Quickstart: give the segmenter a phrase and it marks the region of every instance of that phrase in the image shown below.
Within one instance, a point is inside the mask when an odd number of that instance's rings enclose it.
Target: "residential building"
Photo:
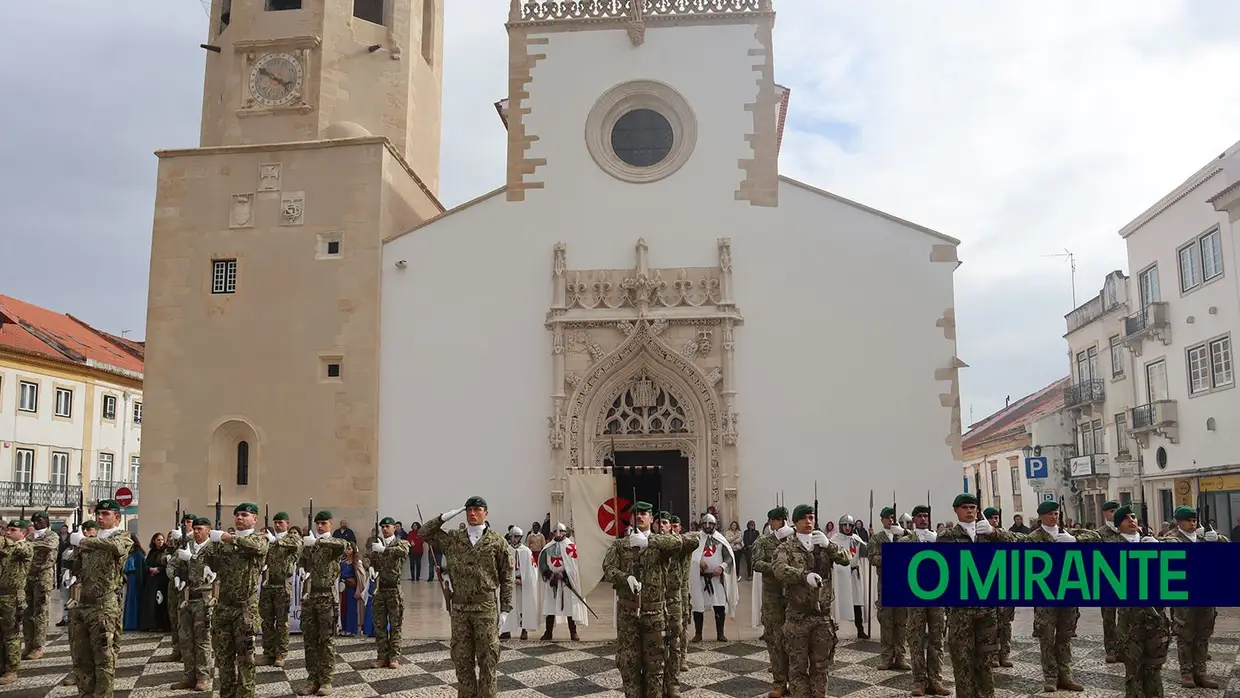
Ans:
[[[1237,256],[1235,220],[1240,213],[1236,191],[1240,178],[1240,146],[1239,142],[1207,164],[1119,231],[1126,244],[1133,284],[1129,313],[1124,322],[1123,342],[1133,356],[1134,401],[1128,426],[1140,450],[1141,478],[1155,517],[1168,521],[1176,505],[1204,506],[1222,529],[1230,530],[1240,516],[1240,415],[1240,398],[1236,392],[1234,340],[1240,339],[1240,260]]]
[[[130,518],[138,513],[144,344],[99,330],[79,319],[0,294],[0,511],[6,517],[47,508],[58,521],[72,521],[80,504],[87,510],[98,500],[113,497],[118,488],[128,487],[135,498],[125,513]]]
[[[1002,512],[1004,525],[1010,525],[1015,515],[1022,515],[1027,523],[1036,516],[1036,508],[1046,492],[1058,500],[1062,499],[1063,465],[1076,454],[1070,438],[1054,427],[1072,379],[1064,377],[1030,395],[1009,403],[1001,410],[970,426],[962,438],[964,490],[976,494],[982,507],[996,507]],[[1040,482],[1032,482],[1026,477],[1025,458],[1046,456],[1048,463],[1048,477]]]

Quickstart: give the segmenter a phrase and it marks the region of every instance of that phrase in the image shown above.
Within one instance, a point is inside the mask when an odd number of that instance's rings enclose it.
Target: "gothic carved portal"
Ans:
[[[679,451],[689,463],[690,508],[696,512],[734,500],[739,473],[735,446],[739,437],[733,373],[735,345],[733,331],[743,320],[732,298],[732,263],[729,239],[719,239],[717,267],[650,269],[645,240],[637,240],[635,266],[629,269],[573,270],[568,267],[566,245],[557,243],[553,252],[553,297],[546,325],[551,335],[553,374],[549,434],[552,456],[551,488],[553,515],[562,517],[567,478],[574,469],[603,467],[613,448],[617,451]]]

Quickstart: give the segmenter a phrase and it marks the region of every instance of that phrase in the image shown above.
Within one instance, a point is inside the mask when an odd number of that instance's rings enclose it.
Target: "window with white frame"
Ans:
[[[18,410],[25,412],[38,412],[39,386],[37,383],[28,381],[21,381],[19,384],[19,395]]]
[[[129,482],[133,483],[137,483],[139,478],[140,464],[140,455],[133,455],[131,458],[129,474]]]
[[[73,391],[69,389],[59,387],[55,389],[55,416],[65,418],[72,418],[73,395]]]
[[[15,449],[14,472],[14,479],[18,484],[20,489],[24,489],[29,486],[33,479],[34,465],[34,450],[26,448]]]
[[[1151,303],[1160,301],[1160,296],[1159,277],[1157,264],[1144,271],[1139,274],[1139,286],[1140,300],[1142,308],[1148,307]]]
[[[1169,398],[1165,360],[1159,360],[1146,365],[1146,395],[1148,404]]]
[[[1187,357],[1190,394],[1197,394],[1232,385],[1234,381],[1230,343],[1230,336],[1215,339],[1189,348],[1186,353]]]
[[[1220,231],[1216,228],[1199,237],[1178,250],[1181,291],[1187,292],[1221,275],[1223,271]]]
[[[98,467],[95,480],[103,482],[113,482],[114,466],[114,454],[105,452],[98,455]]]
[[[132,416],[134,425],[139,427],[142,423],[142,402],[136,400],[133,405],[133,412]]]
[[[1017,495],[1021,494],[1020,481],[1020,474],[1018,466],[1012,466],[1010,469],[1010,475],[1012,486],[1012,494]]]
[[[1110,338],[1110,355],[1112,374],[1113,377],[1119,377],[1124,375],[1123,354],[1124,349],[1121,335],[1115,335]]]
[[[1127,412],[1116,413],[1114,418],[1117,449],[1117,454],[1125,455],[1130,454],[1127,431]]]
[[[1093,449],[1093,454],[1105,454],[1107,451],[1105,440],[1104,424],[1102,420],[1094,420],[1092,423]]]
[[[1091,422],[1087,421],[1079,424],[1077,428],[1078,436],[1078,455],[1083,456],[1092,455],[1094,452],[1094,442]]]
[[[104,395],[102,403],[102,418],[106,420],[115,420],[117,408],[117,398],[113,395]]]
[[[237,272],[237,260],[212,260],[212,294],[231,294],[236,292]]]
[[[68,480],[69,456],[68,452],[52,452],[51,457],[51,469],[50,484],[55,488],[62,489],[67,486]]]
[[[997,462],[991,461],[990,466],[991,494],[995,502],[998,502],[998,498],[1000,497],[1000,491]]]

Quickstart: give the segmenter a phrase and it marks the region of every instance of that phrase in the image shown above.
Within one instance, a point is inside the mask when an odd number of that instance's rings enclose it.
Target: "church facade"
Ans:
[[[872,489],[876,505],[948,501],[958,482],[960,423],[953,286],[958,240],[780,175],[777,160],[791,93],[775,82],[772,0],[626,0],[613,3],[512,2],[507,15],[510,90],[495,106],[508,131],[506,185],[446,212],[437,200],[442,21],[440,1],[371,3],[313,0],[275,11],[258,1],[213,2],[201,148],[160,153],[148,324],[143,527],[165,528],[178,500],[190,510],[247,500],[304,515],[313,504],[365,522],[377,507],[407,521],[459,505],[471,493],[488,497],[496,524],[593,518],[605,529],[605,510],[570,507],[575,477],[605,474],[617,499],[644,498],[687,517],[715,507],[726,521],[759,519],[779,496],[791,504],[817,497],[825,516],[864,515]],[[381,16],[356,17],[360,6],[384,5]]]

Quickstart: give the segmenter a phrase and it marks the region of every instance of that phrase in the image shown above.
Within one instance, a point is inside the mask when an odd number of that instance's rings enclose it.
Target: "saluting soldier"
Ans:
[[[1163,689],[1161,670],[1166,661],[1171,635],[1171,624],[1163,607],[1134,606],[1117,609],[1116,650],[1125,666],[1125,698],[1163,698]],[[1120,541],[1130,543],[1158,543],[1157,538],[1140,535],[1138,521],[1130,506],[1120,506],[1115,511],[1111,520]]]
[[[782,583],[774,573],[773,566],[776,550],[780,543],[793,534],[794,530],[788,523],[789,513],[785,507],[778,506],[768,511],[769,532],[762,534],[755,543],[751,567],[756,574],[753,581],[754,603],[759,604],[760,622],[768,652],[773,686],[767,698],[781,698],[789,694],[789,662],[783,631],[786,620],[786,602]]]
[[[200,692],[211,691],[213,687],[212,628],[212,617],[215,601],[213,590],[216,574],[206,563],[206,549],[210,544],[211,522],[205,518],[199,517],[192,520],[193,528],[187,545],[177,550],[173,565],[174,575],[172,579],[174,594],[168,601],[170,612],[178,615],[178,638],[185,674],[182,680],[171,687],[177,690],[193,689]]]
[[[452,562],[452,597],[450,607],[451,640],[450,655],[456,672],[459,698],[494,698],[497,694],[497,670],[500,648],[498,630],[513,608],[514,564],[510,547],[501,535],[492,529],[487,521],[488,507],[485,499],[477,495],[467,498],[464,507],[447,511],[425,523],[421,531],[423,538]],[[463,512],[467,515],[465,528],[451,531],[444,530],[445,523]]]
[[[121,631],[122,608],[118,598],[124,563],[134,543],[121,524],[120,508],[115,500],[105,499],[97,503],[95,513],[99,528],[95,536],[88,537],[81,533],[70,534],[70,543],[77,547],[78,582],[81,586],[77,600],[79,626],[76,633],[70,633],[70,642],[77,646],[75,667],[80,667],[77,685],[80,696],[112,696],[116,657],[115,647]]]
[[[34,555],[33,546],[24,539],[28,522],[21,520],[12,520],[7,525],[6,534],[0,541],[0,657],[3,661],[3,670],[0,674],[0,686],[16,682],[22,651],[22,625],[21,618],[28,571]]]
[[[1178,607],[1171,610],[1172,627],[1177,643],[1177,651],[1182,687],[1216,689],[1220,687],[1219,683],[1209,678],[1207,663],[1209,651],[1209,641],[1214,631],[1217,610],[1212,607]],[[1225,537],[1212,530],[1208,531],[1199,528],[1197,510],[1187,506],[1179,506],[1174,511],[1175,527],[1163,540],[1169,542],[1185,543],[1206,542],[1228,542]]]
[[[27,574],[24,611],[22,619],[22,626],[25,645],[25,659],[36,660],[42,658],[48,622],[50,597],[54,584],[56,561],[59,551],[59,538],[51,531],[49,514],[44,510],[34,514],[31,520],[34,530],[26,539],[33,545],[33,557]]]
[[[1113,607],[1102,607],[1101,612],[1103,624],[1103,630],[1105,657],[1105,663],[1116,663],[1121,661],[1119,650],[1119,639],[1117,631],[1117,609]],[[1103,523],[1095,531],[1103,542],[1121,542],[1125,540],[1118,529],[1116,518],[1116,513],[1121,505],[1115,501],[1108,501],[1103,504]]]
[[[992,668],[1001,666],[1007,668],[1014,667],[1010,659],[1011,647],[1012,625],[1015,619],[1015,607],[1000,607],[995,609],[999,647],[999,651],[996,655],[991,657],[990,663]],[[995,530],[1001,529],[1001,511],[994,507],[987,507],[983,512],[983,516]]]
[[[996,615],[992,608],[974,607],[954,607],[947,609],[948,644],[957,695],[961,698],[991,698],[994,694],[994,679],[990,659],[999,650],[998,643]],[[977,497],[968,493],[961,493],[953,501],[953,509],[958,520],[955,524],[943,530],[937,537],[938,543],[974,544],[990,541],[998,529],[994,529],[985,518],[979,518]]]
[[[678,551],[671,553],[665,587],[665,636],[666,658],[663,676],[663,695],[667,698],[677,698],[681,695],[679,677],[687,648],[685,627],[683,620],[686,612],[685,601],[688,595],[688,572],[692,550],[696,548],[696,536]],[[669,512],[660,512],[658,533],[679,536],[673,529],[672,516]]]
[[[301,624],[308,676],[307,684],[296,693],[303,696],[315,694],[321,696],[329,695],[332,690],[332,678],[335,663],[334,638],[339,617],[337,583],[339,579],[341,557],[350,545],[347,539],[333,537],[333,517],[331,511],[321,510],[314,516],[314,529],[304,537],[299,564],[302,570],[303,584],[307,591],[301,606]]]
[[[889,542],[894,542],[906,533],[896,522],[896,510],[892,507],[884,507],[879,514],[883,529],[873,533],[868,542],[868,559],[879,582],[877,586],[876,606],[881,632],[881,643],[880,670],[910,670],[911,666],[905,662],[904,657],[906,641],[905,632],[907,623],[906,608],[883,608],[882,601],[881,567],[882,563],[882,546]]]
[[[221,698],[252,698],[255,694],[254,633],[259,624],[257,591],[261,570],[269,545],[267,538],[256,530],[258,508],[254,503],[239,503],[234,509],[234,533],[214,529],[209,533],[210,545],[196,554],[211,571],[206,574],[208,578],[218,575],[218,595],[212,619],[212,640]]]
[[[906,626],[910,652],[914,687],[911,694],[915,696],[937,695],[946,696],[952,693],[943,685],[942,660],[946,630],[946,610],[941,607],[917,607],[906,609]],[[903,543],[933,544],[937,542],[937,535],[931,525],[931,508],[927,505],[919,505],[913,508],[909,521],[912,530],[896,542]]]
[[[395,535],[395,520],[391,517],[385,517],[380,522],[381,538],[372,542],[370,551],[367,556],[367,567],[377,574],[375,590],[372,602],[374,626],[378,656],[374,666],[378,668],[386,667],[397,668],[401,665],[398,659],[401,642],[401,625],[403,621],[403,602],[401,590],[401,575],[409,554],[410,545]]]
[[[290,525],[289,515],[282,511],[273,516],[273,530],[266,533],[269,545],[264,567],[262,587],[260,593],[259,606],[262,629],[262,654],[255,659],[259,666],[272,665],[283,667],[289,644],[289,615],[292,591],[292,575],[303,544],[301,536],[289,535]]]
[[[167,568],[167,575],[168,579],[166,592],[167,598],[171,599],[177,597],[177,591],[173,584],[174,573],[172,567],[174,561],[178,559],[178,551],[188,545],[188,538],[192,535],[193,522],[197,517],[189,512],[184,512],[177,528],[169,534],[161,551],[163,563]],[[179,614],[170,608],[169,617],[171,633],[174,638],[179,637]],[[182,661],[180,644],[175,641],[169,662],[178,662]]]

